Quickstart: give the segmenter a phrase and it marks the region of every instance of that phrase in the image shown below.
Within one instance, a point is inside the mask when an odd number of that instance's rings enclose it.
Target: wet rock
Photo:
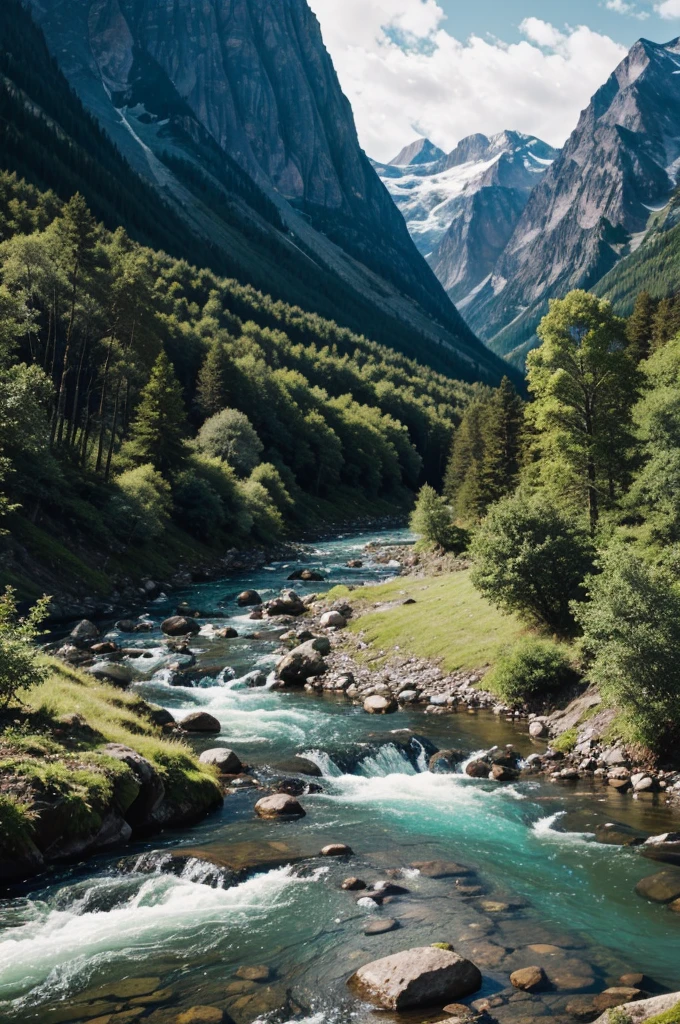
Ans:
[[[191,1008],[179,1014],[176,1018],[175,1024],[225,1024],[229,1019],[225,1014],[223,1010],[215,1006],[199,1005]]]
[[[557,991],[571,991],[576,992],[591,989],[595,982],[595,976],[590,966],[581,960],[574,958],[552,963],[547,968],[548,981]]]
[[[474,1012],[467,1005],[460,1003],[451,1003],[443,1007],[442,1012],[450,1015],[451,1017],[459,1019],[470,1019],[474,1016]]]
[[[497,764],[493,764],[491,768],[491,775],[496,782],[507,782],[516,781],[520,776],[519,770],[501,765]]]
[[[640,851],[647,858],[675,865],[680,866],[680,833],[676,832],[674,833],[668,833],[648,838],[643,844]]]
[[[345,879],[341,884],[341,888],[348,891],[359,891],[367,889],[367,883],[359,878],[351,876]]]
[[[624,1005],[626,1003],[636,1001],[642,997],[642,992],[638,989],[634,987],[626,987],[622,986],[610,988],[599,994],[593,998],[593,1004],[596,1010],[601,1013],[608,1009]]]
[[[276,670],[277,675],[285,684],[290,686],[303,685],[309,679],[323,675],[328,669],[323,657],[325,650],[324,640],[328,644],[327,638],[316,638],[302,644],[287,654],[277,663]]]
[[[680,868],[671,867],[640,880],[635,887],[636,894],[643,898],[655,903],[671,903],[680,897]]]
[[[267,677],[266,673],[260,670],[255,670],[242,677],[243,681],[248,688],[256,688],[265,686],[267,682]]]
[[[270,819],[285,818],[297,818],[305,816],[306,813],[295,797],[285,794],[276,794],[276,795],[265,797],[258,801],[255,806],[255,811],[259,817]]]
[[[103,641],[90,645],[90,652],[98,656],[109,654],[115,654],[118,650],[116,643],[112,641]]]
[[[441,750],[431,756],[428,766],[430,772],[437,773],[454,773],[458,764],[465,760],[466,755],[463,751],[457,750]]]
[[[238,775],[242,773],[243,769],[243,765],[240,759],[233,750],[226,748],[214,748],[202,752],[199,759],[202,763],[214,765],[218,768],[221,773],[225,775]]]
[[[621,1009],[633,1024],[641,1024],[645,1021],[665,1013],[680,1006],[680,992],[676,992],[645,999],[637,1000],[623,1005]],[[610,1024],[610,1014],[608,1010],[603,1015],[597,1018],[596,1024]]]
[[[490,772],[490,765],[484,761],[478,760],[469,763],[465,769],[466,774],[472,778],[483,779],[488,779]]]
[[[529,726],[529,733],[532,738],[537,739],[544,738],[549,735],[549,729],[547,723],[542,720],[533,720]]]
[[[360,559],[352,559],[347,561],[346,565],[348,568],[359,569],[363,568],[363,561]]]
[[[672,901],[672,902],[668,904],[668,909],[675,913],[680,913],[680,899],[677,899]]]
[[[439,1005],[471,994],[481,988],[482,980],[480,971],[473,963],[457,954],[428,946],[407,950],[370,963],[359,969],[350,979],[348,984],[362,999],[389,1010],[406,1010]]]
[[[593,1020],[597,1013],[591,996],[576,996],[567,1003],[565,1009],[566,1013],[578,1021],[588,1022]]]
[[[474,962],[486,968],[493,969],[499,966],[506,956],[506,949],[494,942],[485,940],[469,944],[469,948],[470,956],[474,958]]]
[[[239,634],[233,627],[226,627],[215,631],[215,636],[220,637],[218,638],[233,639],[238,638]]]
[[[255,621],[262,621],[264,617],[263,611],[259,607],[249,615],[249,619]]]
[[[397,930],[400,926],[397,920],[391,918],[375,919],[369,922],[364,926],[363,933],[368,936],[382,934],[392,931]]]
[[[321,628],[342,628],[346,627],[347,623],[346,619],[337,611],[329,611],[322,615],[320,621]]]
[[[528,992],[535,992],[545,987],[547,983],[546,975],[542,968],[538,966],[530,966],[513,972],[510,976],[510,982],[517,989]]]
[[[253,966],[245,966],[239,967],[235,973],[237,977],[243,980],[255,982],[267,982],[271,977],[271,972],[270,968],[264,965],[257,965]]]
[[[200,630],[199,624],[193,619],[188,618],[184,616],[172,616],[162,622],[161,629],[164,634],[171,637],[179,637],[198,634]]]
[[[271,617],[292,616],[297,617],[303,614],[306,609],[299,595],[293,590],[284,590],[280,596],[267,604],[267,615]]]
[[[413,862],[410,867],[418,870],[425,877],[433,879],[442,879],[446,878],[468,876],[473,874],[471,869],[455,862],[451,862],[439,860],[434,860],[423,862]]]
[[[319,582],[324,582],[326,578],[323,574],[316,570],[306,569],[297,570],[290,574],[287,578],[290,581]]]
[[[133,678],[133,673],[129,666],[121,664],[108,662],[103,662],[94,665],[86,671],[100,681],[108,683],[122,689],[124,689],[129,686]]]
[[[217,734],[221,732],[221,724],[215,717],[203,711],[196,711],[187,715],[178,723],[183,730],[188,732]]]
[[[138,624],[137,621],[129,619],[121,619],[116,622],[115,625],[116,630],[123,633],[134,633]]]
[[[379,897],[383,899],[390,896],[404,895],[409,893],[408,889],[393,882],[385,880],[379,880],[372,884],[365,895],[375,898]]]
[[[398,705],[392,698],[376,694],[365,699],[363,703],[363,708],[366,713],[371,714],[383,715],[395,712]]]
[[[69,635],[72,642],[77,643],[89,642],[94,640],[100,635],[99,630],[96,625],[87,619],[83,619],[72,629]]]
[[[243,607],[258,606],[262,604],[262,599],[256,591],[252,590],[248,590],[239,594],[236,599],[237,606]]]
[[[620,985],[629,988],[643,989],[643,988],[648,986],[649,983],[645,976],[641,973],[628,973],[621,976],[619,980]]]
[[[336,843],[338,844],[330,844],[326,846],[320,851],[320,855],[326,857],[330,857],[349,856],[353,855],[353,851],[351,847],[345,844]]]
[[[637,830],[626,824],[615,822],[608,822],[603,824],[598,824],[595,829],[595,835],[597,842],[609,845],[628,846],[637,846],[644,843],[646,834]]]

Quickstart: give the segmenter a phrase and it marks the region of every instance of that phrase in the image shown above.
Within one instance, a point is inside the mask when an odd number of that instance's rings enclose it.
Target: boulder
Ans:
[[[360,559],[351,559],[347,561],[346,566],[350,568],[357,569],[363,568],[363,561]]]
[[[466,767],[465,771],[468,776],[479,779],[488,779],[490,774],[490,765],[484,761],[478,760],[470,762]]]
[[[300,570],[296,570],[287,577],[288,581],[321,582],[325,582],[325,576],[316,570],[306,569],[302,569]]]
[[[397,710],[398,705],[392,698],[379,695],[375,695],[365,698],[363,708],[366,713],[382,715],[392,713]]]
[[[494,764],[491,768],[491,775],[494,780],[498,782],[505,782],[516,781],[520,776],[519,770],[502,765]]]
[[[284,590],[280,596],[267,604],[267,614],[269,617],[292,616],[296,617],[305,613],[305,606],[296,591],[292,590]]]
[[[455,772],[457,765],[465,760],[466,755],[463,751],[450,749],[445,749],[439,751],[431,756],[428,766],[430,772],[437,773],[451,773]]]
[[[338,843],[334,844],[329,844],[322,849],[320,855],[326,857],[350,856],[353,855],[353,851],[351,847],[345,844]]]
[[[214,748],[202,752],[199,759],[203,763],[213,765],[217,767],[222,775],[237,775],[243,773],[243,765],[240,759],[233,750],[226,748]]]
[[[254,966],[245,966],[239,967],[235,973],[237,977],[243,980],[255,982],[263,982],[268,981],[271,977],[271,972],[270,968],[264,965],[256,965]]]
[[[300,645],[287,654],[277,663],[276,670],[277,675],[286,685],[303,685],[308,679],[322,675],[327,671],[327,666],[323,658],[325,650],[324,640],[328,644],[327,638],[316,638]]]
[[[529,728],[529,733],[531,737],[536,739],[545,738],[549,735],[549,729],[546,721],[536,720],[530,723]]]
[[[106,682],[123,689],[131,684],[133,677],[132,671],[129,666],[123,664],[106,662],[102,662],[94,665],[88,669],[89,673],[102,682]]]
[[[635,1001],[642,997],[642,993],[638,988],[634,987],[621,986],[609,988],[593,998],[593,1005],[596,1010],[601,1013],[606,1010],[621,1006],[627,1003]]]
[[[225,627],[216,631],[215,635],[221,638],[229,639],[233,639],[238,638],[239,634],[233,627]]]
[[[180,727],[187,732],[204,733],[211,733],[215,734],[221,732],[221,724],[214,716],[202,711],[196,711],[185,716],[179,723]]]
[[[262,604],[262,599],[256,591],[248,590],[239,594],[236,599],[236,604],[242,607],[258,606]]]
[[[222,1009],[214,1006],[204,1005],[197,1005],[179,1014],[175,1019],[175,1024],[225,1024],[229,1020]],[[110,1020],[107,1016],[106,1021]]]
[[[635,892],[643,898],[655,903],[671,903],[680,897],[680,869],[672,867],[641,879],[635,887]]]
[[[138,785],[137,792],[125,790],[119,794],[115,793],[119,803],[124,800],[120,808],[129,824],[136,827],[148,824],[155,812],[160,806],[165,796],[165,785],[154,764],[133,749],[122,744],[109,743],[101,750],[105,755],[125,764],[132,772]],[[131,796],[133,800],[128,804]]]
[[[510,982],[516,988],[523,991],[532,992],[538,991],[545,986],[547,981],[545,973],[540,966],[531,966],[517,970],[510,975]]]
[[[80,643],[92,641],[99,637],[99,630],[90,620],[83,619],[72,629],[69,635],[70,639],[75,643]]]
[[[473,874],[471,869],[455,862],[444,861],[440,860],[431,860],[433,861],[419,862],[421,861],[411,863],[410,867],[417,870],[425,877],[433,879],[441,879],[455,877],[463,877]]]
[[[427,946],[410,949],[372,962],[360,968],[349,980],[348,984],[362,999],[386,1009],[397,1011],[437,1006],[459,999],[478,991],[482,983],[481,973],[473,963],[454,952]]]
[[[306,813],[295,797],[285,794],[277,794],[260,799],[255,806],[255,810],[258,816],[268,819],[303,817]]]
[[[368,936],[372,935],[383,934],[398,929],[400,926],[397,920],[390,918],[379,918],[368,922],[363,929],[363,934]]]
[[[115,627],[119,632],[126,633],[134,633],[138,624],[137,621],[129,619],[122,619],[115,622]]]
[[[90,650],[92,654],[99,655],[113,654],[117,652],[118,648],[115,642],[111,641],[103,641],[91,645]]]
[[[349,891],[359,891],[367,889],[367,885],[365,881],[353,876],[350,876],[341,882],[341,889]]]
[[[604,752],[600,760],[609,767],[617,767],[621,766],[625,767],[629,765],[629,761],[622,747],[615,747]]]
[[[346,627],[347,623],[346,619],[337,611],[329,611],[322,615],[320,622],[321,627],[326,628],[342,628]]]
[[[680,992],[676,992],[634,1001],[623,1005],[621,1008],[632,1024],[641,1024],[652,1017],[656,1017],[680,1006]],[[595,1024],[610,1024],[610,1011],[606,1011],[596,1020]]]
[[[676,832],[674,833],[668,833],[648,838],[643,844],[640,852],[646,857],[658,861],[680,866],[680,833]]]
[[[177,615],[164,620],[161,625],[161,630],[165,635],[173,637],[178,637],[198,634],[200,630],[199,624],[193,619]]]

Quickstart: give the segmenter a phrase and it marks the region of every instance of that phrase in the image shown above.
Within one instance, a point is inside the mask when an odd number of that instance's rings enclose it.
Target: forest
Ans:
[[[201,545],[217,550],[245,542],[267,542],[364,511],[405,509],[422,480],[440,484],[455,422],[473,388],[449,379],[322,318],[137,243],[121,227],[112,233],[97,222],[79,192],[66,204],[9,173],[0,174],[0,444],[6,581],[30,593],[31,581],[12,573],[12,549],[23,545],[40,561],[66,558],[74,574],[96,589],[107,589],[108,577],[130,565],[148,566],[155,550]],[[108,565],[105,573],[87,573],[92,562]]]

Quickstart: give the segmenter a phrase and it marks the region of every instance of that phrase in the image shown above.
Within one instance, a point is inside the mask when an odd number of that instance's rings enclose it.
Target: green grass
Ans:
[[[363,614],[349,626],[354,633],[361,632],[371,647],[368,657],[373,660],[377,652],[384,652],[379,660],[396,652],[436,660],[448,671],[482,669],[493,665],[501,652],[527,633],[526,627],[516,617],[499,612],[476,591],[470,580],[470,572],[466,570],[428,579],[398,579],[387,584],[351,592],[345,587],[337,587],[328,595],[331,599],[350,595],[352,605]],[[388,608],[371,610],[371,605],[402,601],[411,596],[417,603],[408,605],[398,604]]]
[[[21,515],[12,516],[11,530],[14,537],[25,545],[32,557],[52,571],[58,574],[61,579],[67,577],[70,581],[81,584],[91,592],[106,594],[110,593],[112,586],[110,579],[104,572],[90,567],[49,533],[37,526]]]
[[[566,731],[551,743],[552,748],[557,751],[566,754],[571,753],[574,749],[578,740],[578,728],[575,727]]]
[[[646,1024],[680,1024],[680,1000],[675,1006],[653,1017],[647,1019]]]

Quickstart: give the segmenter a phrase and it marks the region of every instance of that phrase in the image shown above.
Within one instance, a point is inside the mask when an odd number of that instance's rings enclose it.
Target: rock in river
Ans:
[[[593,1000],[593,1005],[596,1010],[600,1012],[617,1007],[621,1006],[627,1003],[635,1001],[642,997],[642,993],[639,989],[634,987],[621,986],[610,988],[595,996]]]
[[[635,892],[641,897],[653,902],[662,903],[670,903],[680,897],[680,868],[671,867],[650,876],[644,878],[635,886]]]
[[[243,765],[240,759],[233,750],[226,748],[214,748],[201,753],[199,760],[204,763],[216,765],[221,773],[227,775],[239,775],[243,770]]]
[[[175,637],[198,634],[200,630],[200,626],[195,620],[176,615],[164,620],[161,625],[162,632],[168,636]]]
[[[362,967],[350,978],[348,983],[362,999],[389,1010],[405,1010],[445,1004],[476,992],[482,985],[482,975],[473,963],[455,953],[429,946],[410,949],[372,962]]]
[[[191,712],[178,723],[182,729],[189,732],[206,733],[221,733],[221,724],[214,716],[202,711]]]
[[[322,675],[327,671],[327,666],[323,658],[323,654],[328,652],[330,645],[326,637],[307,641],[295,648],[278,662],[276,669],[277,676],[286,684],[291,686],[302,685],[310,678]]]
[[[367,697],[363,704],[364,711],[370,714],[375,714],[382,715],[391,713],[397,710],[397,703],[391,698],[379,695],[374,695]]]
[[[88,672],[100,681],[109,683],[114,686],[124,689],[132,682],[133,675],[131,669],[126,665],[118,663],[102,662],[95,665],[88,669]]]
[[[542,968],[538,966],[531,966],[514,971],[510,976],[511,983],[514,987],[523,991],[532,992],[538,991],[545,986],[547,980],[544,972]]]
[[[277,794],[260,799],[255,806],[255,811],[260,817],[269,819],[303,817],[306,813],[296,798],[285,794]]]
[[[262,599],[258,593],[252,590],[248,590],[239,594],[236,599],[236,603],[241,607],[258,606],[262,604]]]
[[[351,847],[345,844],[335,843],[337,844],[330,844],[324,847],[321,851],[321,856],[329,857],[348,856],[352,855],[353,851]]]

